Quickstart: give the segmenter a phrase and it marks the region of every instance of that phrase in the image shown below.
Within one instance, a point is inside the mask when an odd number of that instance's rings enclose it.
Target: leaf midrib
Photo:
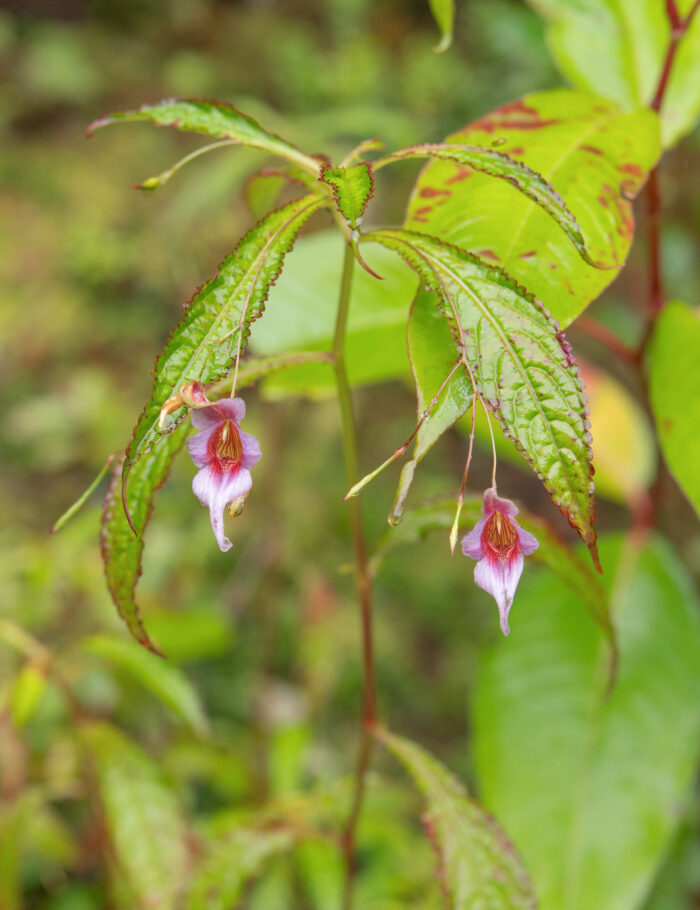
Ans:
[[[182,382],[195,361],[199,358],[204,347],[214,331],[218,328],[232,301],[251,274],[255,273],[254,281],[256,281],[264,264],[267,253],[270,247],[284,230],[299,217],[315,205],[323,201],[322,197],[316,195],[306,207],[295,210],[294,214],[284,221],[271,236],[262,248],[217,312],[202,341],[197,345],[185,366],[179,371],[177,379],[172,383],[173,390]],[[157,421],[151,420],[147,430],[144,434],[133,457],[138,458],[144,444],[152,435]],[[246,308],[249,302],[252,292],[251,287],[246,302]]]

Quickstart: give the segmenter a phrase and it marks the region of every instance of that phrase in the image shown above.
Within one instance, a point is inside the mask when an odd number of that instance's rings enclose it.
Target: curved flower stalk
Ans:
[[[192,489],[202,504],[209,507],[212,528],[220,549],[223,553],[231,549],[232,543],[224,534],[224,510],[229,507],[230,514],[239,514],[252,485],[250,470],[262,455],[257,438],[240,430],[240,423],[244,417],[246,409],[245,402],[239,398],[230,398],[193,409],[191,413],[192,424],[200,431],[187,441],[189,453],[196,466],[200,469],[193,479]]]
[[[523,570],[524,556],[532,554],[540,545],[534,536],[520,527],[513,517],[519,512],[512,501],[498,496],[494,486],[484,492],[483,518],[478,521],[474,528],[463,537],[461,543],[463,554],[478,561],[474,571],[474,578],[477,585],[492,595],[498,606],[501,630],[506,637],[510,632],[508,618],[517,586]]]

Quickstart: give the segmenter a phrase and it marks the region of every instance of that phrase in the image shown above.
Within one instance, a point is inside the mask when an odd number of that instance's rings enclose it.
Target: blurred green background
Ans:
[[[28,650],[7,645],[19,625],[53,654],[29,650],[29,663],[43,679],[46,658],[58,661],[82,713],[111,720],[156,758],[183,805],[199,819],[281,798],[298,790],[326,792],[331,817],[353,768],[361,673],[336,402],[267,399],[249,390],[246,429],[259,436],[264,454],[245,513],[231,530],[236,547],[224,557],[214,544],[207,515],[190,493],[193,465],[183,456],[155,504],[139,595],[147,628],[201,695],[212,730],[199,739],[126,671],[80,645],[86,635],[125,636],[103,583],[98,541],[99,495],[57,536],[48,535],[54,520],[85,488],[110,453],[123,448],[149,390],[151,365],[182,306],[252,222],[243,197],[244,180],[262,164],[255,152],[230,148],[195,162],[152,196],[129,189],[201,144],[195,137],[130,124],[84,140],[85,127],[102,113],[176,95],[226,99],[306,150],[340,157],[365,137],[380,136],[390,148],[440,138],[498,105],[528,92],[562,84],[548,56],[541,21],[518,0],[473,0],[459,4],[454,48],[436,56],[437,30],[424,0],[264,0],[241,2],[129,0],[10,0],[0,12],[0,338],[4,413],[0,435],[0,624],[0,721],[0,906],[52,910],[82,910],[123,905],[105,883],[104,828],[93,812],[67,695],[52,682],[20,698],[16,680]],[[396,550],[378,572],[375,597],[380,705],[390,724],[426,745],[467,782],[473,781],[466,699],[481,656],[499,636],[493,602],[472,584],[472,564],[449,556],[445,538],[434,535],[419,547]],[[438,907],[431,852],[417,821],[417,801],[404,787],[374,785],[361,831],[360,907]],[[600,404],[600,420],[612,427],[599,457],[611,463],[597,514],[603,531],[628,527],[628,505],[653,477],[654,455],[643,413],[616,436],[620,414],[630,415],[629,401],[619,387]],[[693,238],[700,216],[698,131],[669,158],[663,180],[669,213],[664,237],[669,294],[692,302],[699,274]],[[320,842],[292,867],[282,860],[248,897],[251,909],[336,907],[339,857]],[[415,403],[408,383],[394,382],[357,392],[362,464],[368,471],[403,441],[412,428]],[[629,268],[592,311],[631,342],[641,330],[645,251],[636,244]],[[425,461],[412,495],[414,500],[454,495],[463,469],[464,439],[454,432]],[[664,476],[666,530],[692,573],[700,569],[700,535],[688,505]],[[369,215],[373,222],[400,223],[416,170],[384,171]],[[498,485],[570,535],[535,478],[506,463]],[[386,472],[365,495],[368,536],[373,543],[384,533],[397,473]],[[576,349],[629,387],[629,381],[595,342],[571,328]],[[693,864],[682,858],[671,887],[692,901]],[[472,490],[488,485],[490,458],[480,450],[472,474]]]

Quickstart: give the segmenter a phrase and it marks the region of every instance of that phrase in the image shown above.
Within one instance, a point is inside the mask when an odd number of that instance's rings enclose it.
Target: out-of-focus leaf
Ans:
[[[259,874],[269,858],[290,848],[294,842],[291,833],[286,830],[261,830],[239,827],[210,840],[193,874],[189,888],[186,906],[188,910],[226,910],[237,905],[246,883]]]
[[[115,875],[119,877],[121,886],[131,893],[134,907],[174,910],[182,894],[188,871],[187,829],[174,794],[165,784],[156,765],[135,745],[108,724],[93,723],[83,728],[82,735],[95,768],[99,796],[115,863]]]
[[[602,541],[604,563],[620,645],[619,679],[608,700],[604,698],[603,638],[586,617],[583,602],[555,577],[543,574],[524,579],[517,593],[518,629],[504,648],[499,645],[482,662],[473,704],[474,742],[478,779],[485,806],[499,817],[521,850],[531,872],[543,910],[636,910],[647,891],[680,819],[697,764],[700,718],[697,695],[700,679],[700,629],[696,596],[683,568],[663,540],[651,540],[639,551],[616,540]]]
[[[23,666],[15,679],[11,692],[9,704],[11,718],[15,726],[20,730],[32,718],[44,692],[46,684],[46,668],[34,661],[29,660]]]
[[[613,652],[611,661],[616,662],[616,642],[606,594],[598,578],[579,557],[576,552],[555,534],[548,523],[529,511],[521,509],[517,519],[518,523],[538,539],[539,547],[528,560],[546,567],[566,585],[572,589],[587,606],[594,620],[603,630],[610,643]],[[416,544],[429,533],[436,530],[448,532],[454,522],[455,500],[441,500],[436,502],[405,510],[400,524],[387,530],[380,540],[372,558],[372,568],[375,573],[387,557],[397,547]],[[466,494],[460,520],[460,534],[467,533],[482,517],[483,497]],[[447,549],[447,532],[444,543]]]
[[[488,147],[494,144],[511,158],[526,163],[556,189],[570,210],[576,214],[588,253],[594,261],[616,267],[596,270],[585,263],[556,223],[539,206],[502,180],[498,182],[455,162],[433,161],[422,170],[410,201],[405,227],[436,235],[497,264],[527,287],[565,327],[614,279],[628,254],[634,228],[631,199],[638,193],[660,153],[658,119],[650,110],[624,115],[614,103],[583,93],[561,90],[533,94],[506,105],[448,137],[447,142]]]
[[[83,640],[80,644],[81,650],[107,660],[125,672],[169,707],[196,733],[202,735],[207,729],[207,720],[198,695],[185,675],[171,663],[136,645],[132,641],[100,635],[93,635]]]
[[[438,874],[454,910],[461,910],[481,906],[494,910],[534,910],[536,904],[535,895],[528,874],[512,844],[497,822],[469,797],[461,783],[442,765],[424,749],[406,739],[380,729],[375,733],[382,743],[403,763],[426,798],[428,806],[422,820],[438,857]]]
[[[548,37],[551,50],[562,73],[576,86],[612,99],[630,111],[651,103],[659,83],[671,35],[665,0],[529,0],[530,4],[549,22]],[[700,25],[696,19],[680,43],[660,110],[663,144],[667,149],[693,128],[700,113]],[[691,5],[678,3],[681,15],[687,15]]]
[[[337,166],[330,166],[322,167],[320,179],[332,188],[335,201],[339,212],[352,230],[358,230],[368,203],[374,192],[374,181],[372,166],[369,162],[360,162],[347,167]]]
[[[298,844],[295,850],[295,857],[302,883],[310,899],[310,906],[315,910],[341,910],[341,901],[343,890],[344,866],[343,858],[337,844],[328,840],[308,839]]]
[[[632,505],[639,501],[654,479],[656,468],[656,453],[650,422],[637,402],[623,385],[606,372],[588,363],[581,363],[581,374],[585,382],[593,434],[593,450],[596,469],[595,478],[596,495],[625,504]]]
[[[434,50],[439,53],[448,49],[452,42],[454,25],[455,9],[454,0],[429,0],[430,8],[441,33],[441,40]]]
[[[674,476],[696,511],[700,514],[700,314],[680,302],[670,302],[659,315],[652,340],[650,366],[650,397],[663,454]]]
[[[521,161],[497,150],[448,142],[444,143],[424,144],[403,149],[388,156],[381,163],[399,159],[426,158],[455,162],[459,165],[506,181],[526,196],[553,218],[574,245],[583,259],[591,265],[595,264],[590,258],[578,222],[558,192],[538,173]],[[607,259],[602,264],[605,268],[607,264]]]
[[[529,294],[501,270],[487,265],[474,255],[417,232],[387,229],[372,232],[365,237],[395,250],[419,272],[428,290],[434,291],[453,338],[455,362],[463,352],[471,366],[477,389],[485,405],[498,417],[504,431],[522,453],[572,526],[577,529],[596,562],[590,435],[583,385],[571,349],[551,317]]]
[[[211,101],[169,99],[153,105],[144,105],[137,110],[108,114],[94,121],[88,129],[88,135],[92,135],[95,130],[114,123],[129,121],[149,121],[159,126],[172,126],[178,129],[236,142],[246,146],[256,148],[273,155],[280,156],[294,162],[312,173],[317,173],[319,163],[279,137],[265,130],[251,117],[238,111],[230,105]]]
[[[299,240],[280,277],[271,291],[266,310],[266,318],[260,321],[251,340],[251,348],[258,355],[277,356],[278,352],[313,351],[329,351],[332,342],[345,243],[338,231],[329,230],[312,234]],[[390,252],[378,247],[362,251],[372,269],[383,277],[381,283],[356,265],[347,332],[346,363],[351,383],[355,385],[392,379],[408,374],[405,328],[409,310],[418,282],[412,270]],[[335,379],[331,366],[324,364],[300,364],[271,377],[264,385],[267,395],[279,397],[292,394],[328,395],[335,391]]]

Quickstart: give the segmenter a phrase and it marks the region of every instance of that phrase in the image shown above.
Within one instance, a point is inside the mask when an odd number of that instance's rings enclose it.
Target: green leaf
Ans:
[[[467,910],[478,907],[499,910],[534,910],[536,902],[529,876],[513,846],[497,822],[469,797],[461,783],[431,755],[414,743],[378,728],[375,735],[403,763],[426,798],[428,807],[422,818],[425,828],[438,856],[440,878],[453,910]]]
[[[46,667],[35,661],[29,660],[23,666],[16,677],[12,686],[9,702],[10,715],[13,723],[18,729],[22,729],[35,713],[46,687]]]
[[[639,192],[649,170],[654,166],[660,152],[657,116],[648,110],[624,115],[614,103],[582,93],[561,90],[534,94],[504,106],[447,138],[448,143],[490,146],[494,144],[508,156],[531,167],[558,191],[570,211],[576,212],[587,251],[594,261],[617,266],[603,270],[590,268],[581,258],[557,224],[541,207],[502,180],[496,181],[456,162],[434,161],[425,167],[414,188],[405,227],[439,236],[500,266],[530,290],[565,327],[615,278],[629,251],[634,228],[631,199]]]
[[[347,167],[337,166],[326,166],[321,168],[320,180],[331,187],[338,210],[350,228],[354,231],[358,229],[361,223],[368,203],[374,193],[374,180],[372,166],[369,162],[360,162]]]
[[[149,121],[159,126],[172,126],[184,131],[193,132],[219,139],[230,140],[292,161],[313,174],[318,174],[319,163],[279,137],[265,130],[251,117],[238,111],[230,105],[211,101],[169,99],[153,105],[144,105],[137,110],[108,114],[94,121],[88,129],[88,136],[92,135],[95,130],[114,123],[129,121]]]
[[[424,144],[402,149],[375,163],[377,167],[392,160],[426,158],[455,162],[461,166],[504,180],[517,189],[553,218],[574,245],[583,259],[591,265],[597,265],[588,254],[578,222],[558,192],[538,173],[526,164],[498,150],[448,142],[441,144]],[[607,255],[599,267],[607,268],[609,263]]]
[[[559,579],[543,574],[524,578],[518,593],[518,629],[503,648],[499,644],[484,658],[476,684],[472,718],[477,775],[484,805],[501,819],[521,851],[532,874],[542,910],[638,910],[668,848],[687,801],[697,765],[700,718],[696,696],[700,683],[700,626],[696,596],[681,564],[662,540],[651,540],[641,550],[617,540],[603,540],[601,544],[620,647],[619,680],[608,699],[603,669],[604,638],[588,620],[583,603]]]
[[[152,448],[164,437],[158,426],[162,406],[184,383],[194,380],[210,383],[228,373],[238,353],[244,350],[252,322],[262,315],[269,290],[281,272],[284,259],[305,222],[325,201],[319,196],[307,195],[274,211],[252,228],[220,266],[217,275],[201,287],[188,304],[182,320],[173,331],[164,350],[156,362],[152,394],[144,409],[127,450],[124,481],[138,457]]]
[[[165,483],[175,456],[184,442],[190,428],[186,421],[161,438],[159,445],[143,456],[131,469],[128,488],[125,493],[130,522],[127,517],[122,499],[122,465],[117,465],[103,503],[103,517],[101,535],[101,548],[107,586],[119,614],[136,640],[149,650],[159,653],[148,637],[140,617],[134,594],[140,573],[143,548],[143,534],[152,512],[155,492]]]
[[[201,735],[206,732],[208,724],[200,699],[196,692],[186,677],[178,668],[128,640],[114,638],[103,635],[94,635],[80,641],[80,650],[106,659],[146,688],[171,709],[196,733]]]
[[[429,0],[429,4],[434,18],[441,32],[441,42],[433,49],[437,52],[443,52],[449,48],[452,42],[455,12],[454,0]]]
[[[474,255],[417,232],[387,229],[373,232],[365,237],[395,250],[420,273],[428,289],[440,295],[441,311],[452,332],[455,361],[463,352],[470,364],[480,396],[488,408],[499,418],[503,431],[525,457],[569,522],[578,530],[596,562],[591,472],[591,440],[583,386],[570,347],[555,323],[537,301],[499,269],[487,265]]]
[[[679,302],[670,302],[664,309],[657,320],[650,350],[650,397],[662,451],[671,471],[694,508],[700,515],[700,379],[700,312]]]
[[[576,552],[557,535],[546,521],[529,511],[521,509],[517,521],[527,531],[534,535],[539,543],[539,547],[527,560],[546,567],[577,595],[586,605],[593,619],[601,628],[608,639],[612,650],[611,659],[611,676],[615,671],[617,656],[615,632],[610,615],[607,597],[598,578],[579,557]],[[456,502],[452,498],[405,510],[401,523],[385,532],[378,544],[372,559],[372,571],[377,572],[386,558],[399,546],[414,545],[424,539],[428,533],[438,530],[448,532],[454,520]],[[460,520],[460,535],[471,529],[482,517],[483,496],[466,494]]]
[[[244,188],[244,195],[253,219],[258,220],[262,219],[270,210],[278,205],[278,201],[283,189],[290,183],[290,178],[283,170],[263,169],[252,175],[246,182]]]
[[[549,22],[548,40],[556,62],[564,75],[576,86],[612,99],[631,111],[651,103],[659,83],[671,35],[671,30],[664,0],[529,0],[530,4]],[[697,18],[680,42],[660,111],[664,148],[670,147],[693,128],[700,113],[700,25]],[[681,11],[685,16],[689,8]]]
[[[228,910],[240,901],[245,884],[259,874],[269,858],[290,848],[293,843],[291,833],[283,829],[268,831],[239,827],[231,830],[225,834],[208,840],[204,853],[195,870],[188,891],[187,910]]]
[[[82,735],[94,765],[99,797],[119,880],[133,896],[132,906],[141,909],[156,907],[160,910],[175,910],[183,890],[188,869],[187,830],[174,794],[163,782],[158,767],[136,746],[107,724],[93,723],[82,728]]]
[[[427,420],[422,424],[416,436],[412,458],[403,466],[398,490],[390,518],[390,524],[398,524],[402,516],[404,503],[409,492],[417,465],[443,434],[468,411],[472,403],[472,386],[466,371],[459,369],[440,392],[457,359],[454,342],[447,322],[440,312],[435,294],[420,288],[411,309],[407,329],[407,345],[417,396],[417,412],[419,421],[440,391]]]
[[[258,355],[271,356],[302,351],[329,351],[332,343],[345,242],[336,229],[313,233],[301,238],[270,294],[266,309],[266,318],[260,321],[251,342],[251,348]],[[409,368],[406,352],[406,321],[418,282],[412,270],[391,252],[377,246],[362,252],[370,267],[383,277],[381,283],[356,265],[347,331],[346,363],[352,385],[378,382],[408,375]],[[266,381],[264,388],[267,395],[277,397],[302,394],[316,396],[334,394],[337,384],[330,364],[308,363],[292,367]]]

